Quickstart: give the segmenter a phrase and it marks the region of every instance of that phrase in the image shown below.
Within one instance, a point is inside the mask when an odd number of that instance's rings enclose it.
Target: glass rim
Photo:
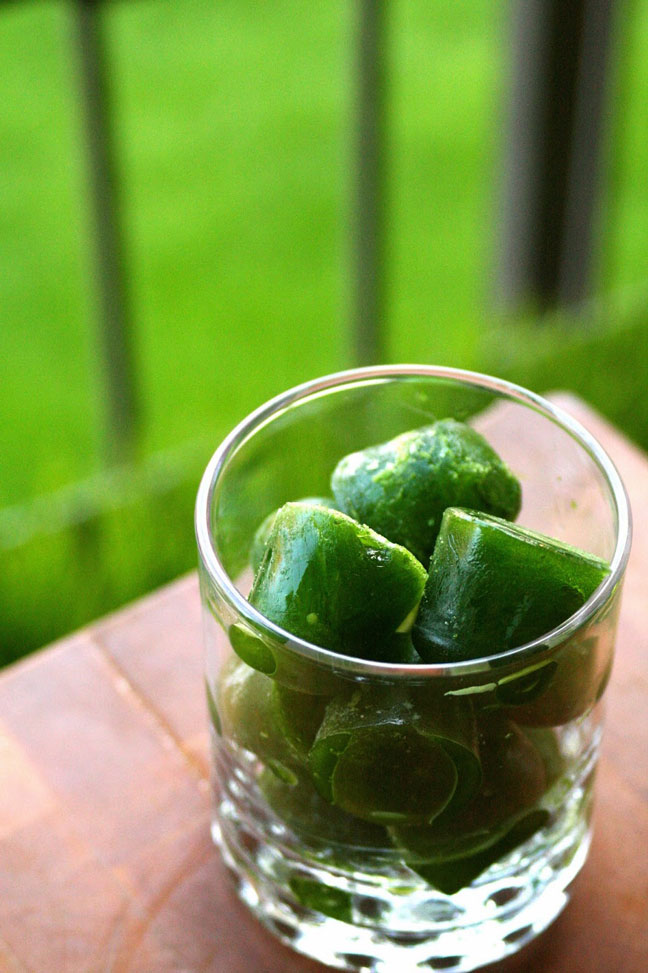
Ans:
[[[630,553],[632,530],[630,507],[625,487],[614,463],[599,442],[571,415],[545,398],[514,383],[474,371],[442,366],[401,364],[355,368],[334,373],[295,386],[265,402],[238,423],[215,450],[201,478],[195,506],[195,530],[200,561],[209,579],[227,605],[251,626],[307,660],[349,675],[418,678],[468,675],[491,670],[493,666],[526,661],[530,657],[537,661],[543,650],[547,652],[566,641],[607,603],[624,573]],[[495,655],[447,663],[398,663],[380,662],[343,655],[299,638],[272,622],[251,605],[238,589],[219,558],[212,534],[210,513],[213,496],[220,476],[228,461],[253,433],[297,403],[337,389],[407,378],[443,379],[497,393],[502,397],[522,404],[542,414],[568,432],[585,450],[604,476],[616,507],[616,545],[610,564],[610,573],[580,609],[558,626],[534,640]]]

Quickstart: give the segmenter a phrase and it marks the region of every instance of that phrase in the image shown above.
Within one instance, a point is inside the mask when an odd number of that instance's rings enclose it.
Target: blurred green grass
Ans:
[[[129,484],[109,513],[91,497],[103,495],[103,377],[94,317],[91,244],[71,5],[60,0],[37,0],[0,7],[0,193],[0,300],[4,321],[0,337],[0,537],[9,538],[0,554],[0,660],[16,656],[194,564],[191,503],[201,465],[225,432],[255,405],[291,384],[352,364],[349,332],[353,5],[337,0],[315,7],[285,0],[263,5],[247,0],[161,4],[154,0],[108,3],[106,17],[139,379],[143,401],[141,467],[125,474]],[[393,361],[420,361],[490,369],[543,390],[563,377],[648,445],[648,420],[626,405],[646,375],[619,357],[624,402],[590,377],[586,364],[590,339],[600,349],[617,334],[625,355],[629,334],[645,333],[641,310],[609,308],[593,325],[563,321],[545,331],[541,352],[536,354],[537,326],[499,327],[491,309],[500,154],[504,140],[508,12],[481,0],[451,4],[401,0],[390,7],[388,358]],[[611,294],[647,279],[648,194],[640,176],[648,167],[641,94],[647,83],[648,1],[635,2],[619,43],[617,107],[610,145],[610,180],[599,247],[599,289]],[[67,510],[81,478],[88,516],[61,518],[46,531],[47,509],[38,499],[55,491]],[[152,491],[146,469],[163,450],[176,473]],[[39,526],[20,545],[12,531],[19,518]],[[174,555],[155,556],[162,530],[172,531]],[[560,372],[565,339],[582,365]],[[96,575],[88,583],[88,558]]]
[[[351,364],[347,330],[352,90],[352,5],[336,0],[315,11],[289,0],[259,7],[249,0],[226,0],[214,6],[185,0],[174,5],[141,1],[108,5],[108,42],[114,77],[116,134],[122,180],[138,363],[145,405],[143,432],[145,454],[204,433],[216,438],[251,407],[292,383]],[[5,94],[0,155],[11,213],[1,227],[5,268],[0,280],[0,299],[9,319],[7,359],[20,364],[3,375],[2,406],[27,435],[35,464],[24,462],[22,437],[5,426],[0,447],[10,473],[1,483],[0,503],[15,503],[98,469],[101,462],[101,366],[92,315],[90,226],[85,208],[85,178],[70,6],[49,1],[4,8],[0,16],[0,83]],[[502,25],[482,0],[473,0],[468,9],[403,2],[392,19],[393,53],[390,214],[394,231],[391,243],[389,356],[468,363],[472,356],[488,242],[486,238],[500,97]]]

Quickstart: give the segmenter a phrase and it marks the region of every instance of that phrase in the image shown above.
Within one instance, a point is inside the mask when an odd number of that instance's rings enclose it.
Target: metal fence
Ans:
[[[616,5],[610,0],[516,0],[511,37],[513,72],[499,266],[500,296],[505,303],[530,302],[543,309],[584,299],[590,290],[593,225],[598,191],[606,89]],[[138,435],[138,384],[132,354],[132,318],[119,215],[119,182],[112,127],[111,71],[104,38],[105,3],[95,0],[75,0],[76,39],[80,66],[79,79],[84,110],[89,180],[94,218],[95,264],[98,316],[104,359],[110,463],[131,460],[136,452]],[[389,19],[388,0],[355,0],[355,170],[353,210],[354,246],[352,330],[357,363],[379,362],[385,353],[385,273],[386,91],[388,84]]]

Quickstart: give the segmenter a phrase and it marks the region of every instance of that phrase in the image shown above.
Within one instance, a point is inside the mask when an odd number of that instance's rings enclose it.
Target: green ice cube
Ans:
[[[448,807],[462,806],[476,794],[482,780],[472,708],[463,701],[437,699],[432,705],[399,687],[367,687],[356,688],[348,698],[338,697],[329,703],[309,755],[309,763],[315,784],[322,796],[347,812],[365,820],[383,824],[427,824]]]
[[[319,506],[302,503],[288,503],[277,512],[260,567],[249,598],[251,604],[270,620],[294,635],[331,650],[364,658],[376,658],[386,661],[382,643],[388,644],[403,621],[418,603],[425,583],[426,573],[421,564],[404,548],[394,544],[340,512]],[[400,643],[396,639],[395,653],[402,654]]]
[[[250,552],[250,561],[253,571],[256,573],[262,561],[267,541],[272,529],[277,512],[276,508],[264,519],[257,529],[254,536]],[[322,506],[337,509],[337,505],[332,498],[318,497],[308,497],[297,501],[305,504]]]
[[[483,849],[467,855],[414,866],[414,870],[431,885],[446,894],[452,895],[469,885],[483,872],[493,864],[502,859],[528,840],[550,821],[550,813],[545,808],[535,808],[530,811],[522,813],[496,841]]]
[[[479,748],[483,777],[480,789],[467,806],[457,812],[450,807],[426,827],[394,827],[392,832],[396,845],[403,848],[408,864],[423,862],[430,863],[475,853],[495,843],[522,814],[534,806],[546,790],[548,775],[543,755],[533,741],[513,723],[500,717],[491,721],[491,726],[482,729]]]
[[[609,572],[609,566],[600,559],[550,538],[495,517],[473,511],[451,508],[446,511],[430,565],[429,577],[412,634],[415,647],[424,661],[442,663],[490,656],[521,645],[540,637],[565,621],[583,605]]]
[[[219,678],[217,701],[224,736],[233,740],[238,745],[253,753],[283,781],[296,782],[300,762],[295,748],[290,746],[281,722],[274,680],[251,668],[235,656],[231,656],[224,665]]]
[[[402,850],[405,861],[411,868],[440,890],[451,893],[468,884],[485,869],[526,840],[548,820],[548,811],[536,806],[552,780],[540,744],[545,751],[550,745],[536,732],[534,742],[512,722],[496,715],[480,734],[480,749],[484,780],[477,795],[463,810],[453,814],[448,808],[427,827],[396,826],[390,829],[395,845]],[[539,731],[550,736],[551,731]]]
[[[288,826],[301,835],[330,846],[329,855],[333,850],[339,857],[341,867],[348,867],[350,848],[370,848],[376,850],[389,848],[391,844],[386,830],[381,826],[367,822],[344,812],[322,798],[306,774],[300,775],[298,784],[294,786],[282,781],[276,774],[266,771],[260,778],[261,788],[272,809]]]
[[[520,510],[521,488],[517,479],[483,437],[471,427],[452,419],[443,419],[430,426],[404,433],[387,442],[346,456],[338,464],[332,476],[332,490],[340,509],[395,542],[406,547],[426,565],[431,554],[444,510],[450,506],[465,506],[513,519]]]

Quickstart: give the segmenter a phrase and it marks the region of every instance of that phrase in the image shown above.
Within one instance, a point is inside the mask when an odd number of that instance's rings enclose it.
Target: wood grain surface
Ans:
[[[206,715],[203,696],[201,635],[197,583],[193,574],[4,671],[0,677],[0,971],[62,971],[131,971],[237,973],[315,973],[326,968],[297,956],[274,940],[236,899],[210,838]],[[560,403],[580,419],[608,449],[625,480],[635,514],[635,538],[625,586],[614,673],[607,694],[607,723],[597,785],[594,844],[567,909],[541,938],[497,969],[511,973],[644,973],[648,968],[648,576],[648,458],[578,400],[561,395]]]

